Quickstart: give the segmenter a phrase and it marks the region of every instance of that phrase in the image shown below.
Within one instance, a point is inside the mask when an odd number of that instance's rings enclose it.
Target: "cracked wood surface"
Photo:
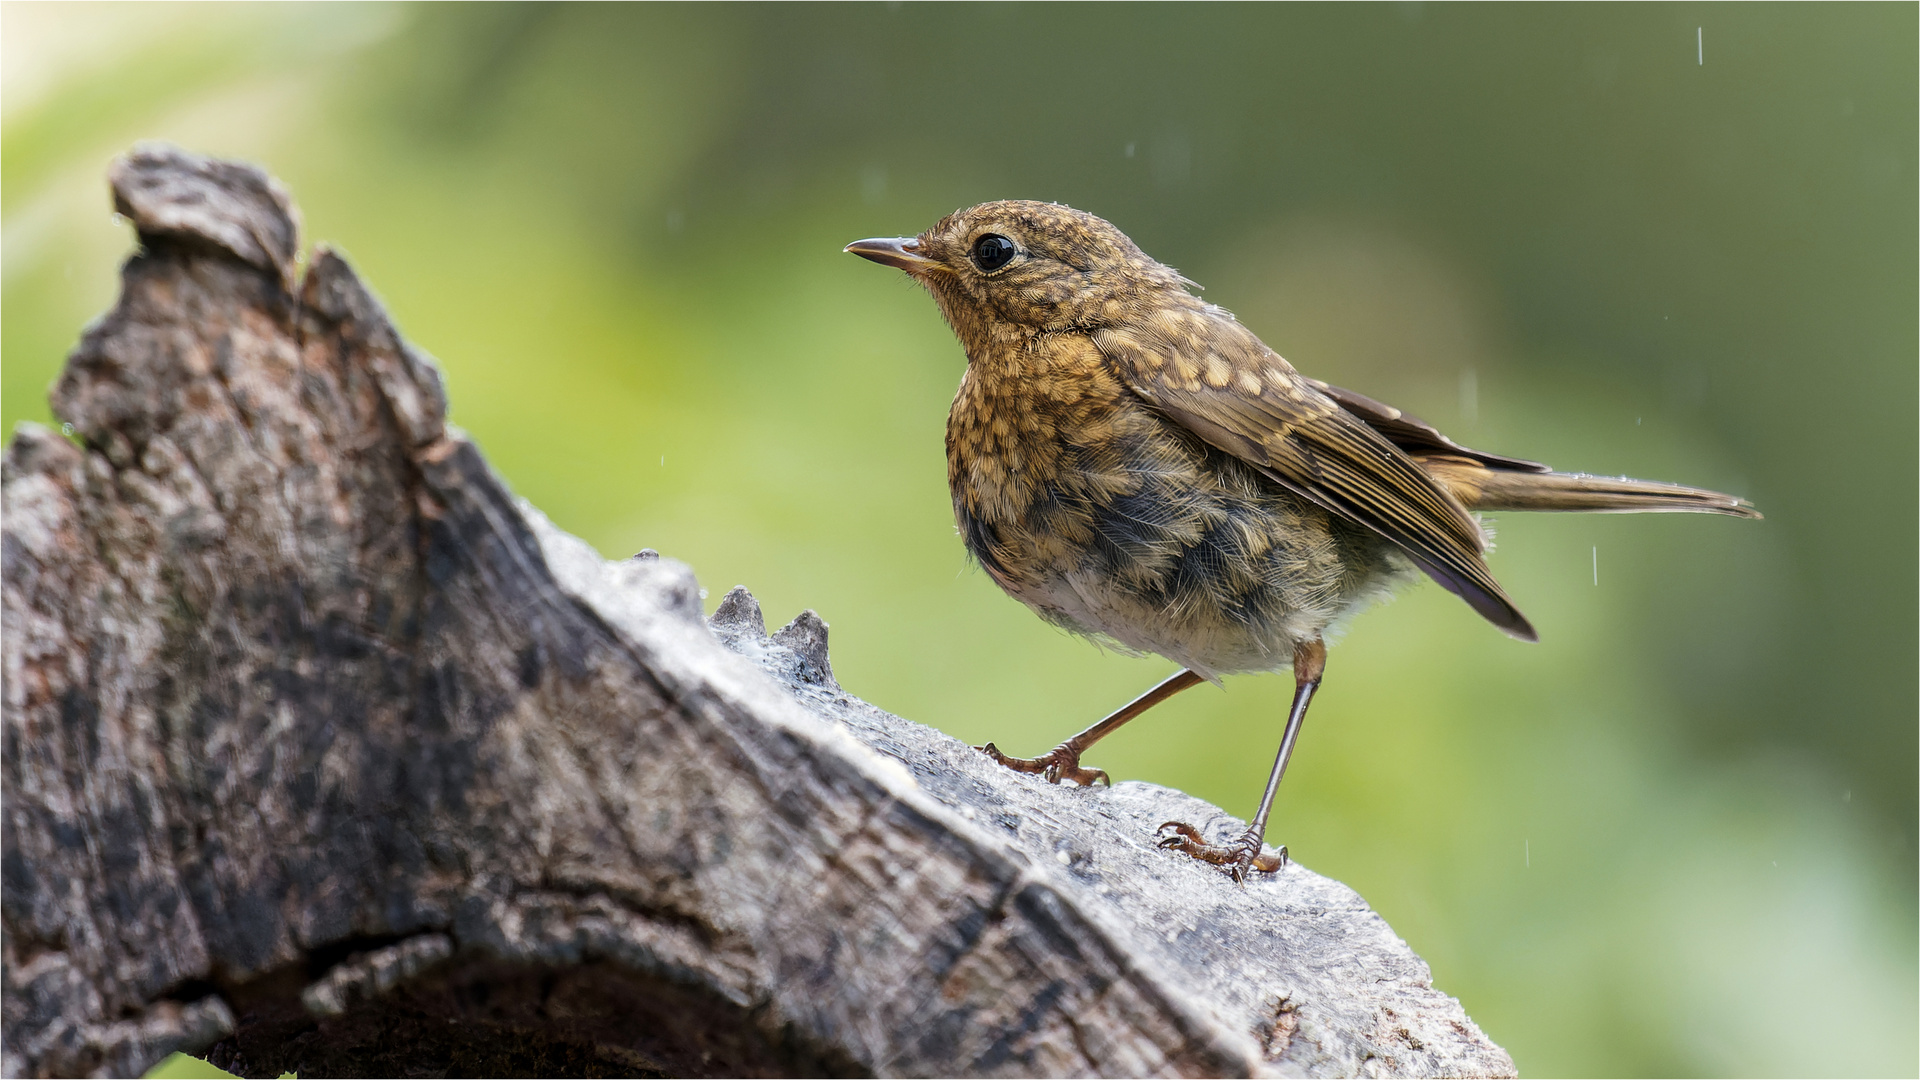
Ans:
[[[4,463],[4,1071],[10,1075],[133,1075],[178,1048],[247,1074],[829,1075],[1508,1075],[1514,1066],[1354,892],[1298,866],[1246,886],[1152,845],[1155,825],[1179,817],[1225,836],[1240,824],[1185,794],[1141,783],[1077,791],[997,768],[951,739],[851,698],[833,679],[825,623],[808,611],[771,636],[750,593],[735,588],[707,621],[689,568],[658,556],[609,563],[510,495],[470,442],[446,426],[442,382],[339,255],[320,248],[299,274],[297,217],[284,191],[257,169],[142,145],[112,167],[114,201],[142,235],[116,307],[85,332],[53,394],[79,445],[31,424],[17,432]]]

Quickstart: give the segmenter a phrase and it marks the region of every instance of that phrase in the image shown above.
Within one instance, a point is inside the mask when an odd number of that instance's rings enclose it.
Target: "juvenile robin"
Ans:
[[[1080,760],[1095,742],[1182,689],[1231,673],[1292,670],[1297,687],[1267,786],[1247,832],[1222,846],[1181,821],[1162,825],[1162,845],[1227,868],[1236,880],[1285,866],[1287,851],[1262,848],[1272,804],[1324,670],[1327,631],[1423,572],[1509,635],[1532,642],[1537,634],[1485,565],[1487,538],[1472,510],[1699,512],[1760,517],[1742,498],[1673,484],[1560,473],[1542,464],[1466,449],[1420,420],[1368,397],[1303,376],[1226,311],[1189,293],[1190,281],[1148,256],[1108,221],[1063,205],[999,200],[956,212],[917,237],[857,240],[845,250],[904,271],[930,292],[969,360],[947,422],[948,475],[958,528],[970,553],[1001,588],[1049,622],[1134,652],[1164,655],[1184,670],[1037,759],[1010,758],[990,743],[978,749],[1009,768],[1088,786],[1108,776]]]

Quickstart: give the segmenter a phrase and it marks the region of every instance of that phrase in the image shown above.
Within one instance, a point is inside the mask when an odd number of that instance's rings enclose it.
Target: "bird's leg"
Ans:
[[[1165,822],[1158,831],[1174,833],[1161,840],[1161,847],[1179,850],[1205,862],[1228,867],[1236,882],[1243,882],[1250,871],[1275,872],[1287,864],[1287,851],[1283,845],[1275,856],[1263,854],[1263,840],[1271,809],[1311,700],[1323,677],[1326,652],[1325,643],[1318,638],[1295,647],[1294,664],[1296,690],[1277,756],[1257,812],[1245,834],[1227,845],[1212,845],[1196,828],[1181,822]]]
[[[1041,773],[1050,784],[1070,780],[1082,786],[1089,786],[1096,781],[1111,785],[1111,780],[1104,770],[1083,768],[1079,764],[1081,754],[1102,738],[1155,705],[1181,691],[1203,681],[1202,676],[1184,670],[1170,677],[1117,711],[1062,743],[1048,753],[1032,759],[1010,757],[1004,754],[992,743],[974,748],[1006,767],[1025,773]]]

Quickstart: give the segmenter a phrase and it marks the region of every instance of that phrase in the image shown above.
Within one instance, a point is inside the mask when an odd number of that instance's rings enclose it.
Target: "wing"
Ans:
[[[1482,557],[1485,538],[1465,509],[1398,446],[1294,369],[1224,311],[1195,302],[1195,306],[1164,309],[1130,324],[1093,330],[1092,339],[1136,394],[1208,443],[1258,467],[1278,483],[1334,513],[1369,528],[1397,545],[1426,573],[1508,634],[1526,640],[1538,640],[1533,628],[1493,578]],[[1396,410],[1368,401],[1389,423],[1402,421]],[[1410,430],[1426,428],[1412,420]]]
[[[1495,469],[1532,473],[1548,473],[1552,468],[1541,463],[1495,455],[1462,447],[1424,421],[1398,409],[1356,392],[1333,386],[1322,381],[1301,376],[1306,383],[1328,396],[1346,411],[1358,417],[1408,455],[1439,455],[1467,459]]]
[[[1763,516],[1744,499],[1714,491],[1660,482],[1556,472],[1540,463],[1491,454],[1462,447],[1422,420],[1361,394],[1309,378],[1304,381],[1324,393],[1412,457],[1462,505],[1471,509],[1603,512],[1697,512],[1756,518]]]

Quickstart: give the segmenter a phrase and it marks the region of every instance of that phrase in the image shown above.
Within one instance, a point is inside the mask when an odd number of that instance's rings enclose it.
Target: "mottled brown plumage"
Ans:
[[[1056,204],[1006,200],[958,211],[916,238],[857,241],[847,250],[903,270],[928,288],[965,349],[969,361],[948,420],[948,470],[956,517],[968,549],[1003,589],[1057,625],[1181,663],[1182,673],[1039,759],[1009,759],[990,744],[981,749],[1011,767],[1087,784],[1106,775],[1078,763],[1091,743],[1181,688],[1231,672],[1294,669],[1298,689],[1275,768],[1252,828],[1231,845],[1213,845],[1188,826],[1169,822],[1166,844],[1234,870],[1277,869],[1286,854],[1262,855],[1261,842],[1272,800],[1323,666],[1325,633],[1400,582],[1423,571],[1512,636],[1533,641],[1535,633],[1483,561],[1487,538],[1470,509],[1696,511],[1758,517],[1743,500],[1696,488],[1553,472],[1541,464],[1467,450],[1416,418],[1358,394],[1302,376],[1223,309],[1195,298],[1180,274],[1150,258],[1105,220]]]

